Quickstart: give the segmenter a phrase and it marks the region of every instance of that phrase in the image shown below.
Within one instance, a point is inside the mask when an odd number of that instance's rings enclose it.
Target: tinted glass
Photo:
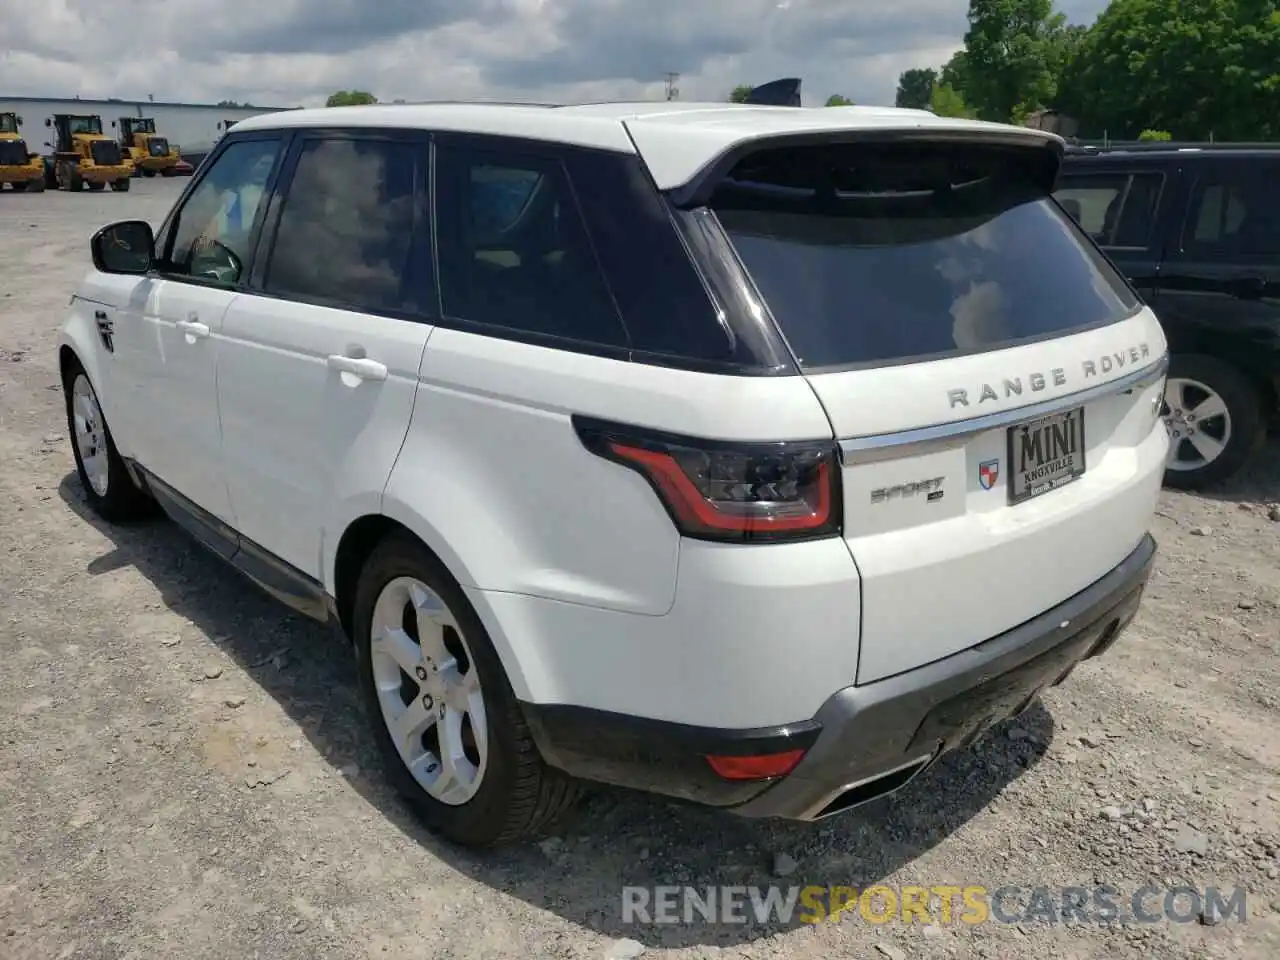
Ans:
[[[1270,171],[1261,165],[1253,166],[1234,175],[1228,170],[1202,178],[1195,187],[1189,209],[1183,248],[1198,255],[1232,254],[1259,255],[1280,253],[1280,164],[1274,164]]]
[[[1139,302],[1127,284],[1080,234],[1077,225],[1047,198],[1053,170],[1038,151],[951,145],[848,145],[766,152],[748,157],[717,190],[711,203],[802,365],[807,368],[874,363],[989,349],[1114,321],[1128,315]]]
[[[374,313],[423,310],[432,292],[430,251],[414,224],[427,222],[417,214],[424,192],[417,189],[427,148],[408,142],[350,139],[313,139],[305,142],[285,194],[263,288],[273,294]]]
[[[1101,247],[1147,247],[1157,204],[1163,184],[1163,175],[1156,173],[1125,174],[1119,173],[1078,173],[1063,175],[1054,196],[1062,206]]]
[[[570,155],[566,163],[578,196],[590,198],[583,210],[593,244],[613,295],[621,311],[634,356],[643,353],[740,368],[768,366],[772,356],[762,356],[748,329],[740,329],[732,336],[726,327],[729,317],[721,317],[682,239],[665,200],[656,188],[639,158],[612,152],[584,150]]]
[[[234,284],[242,278],[250,257],[249,243],[255,221],[262,205],[269,177],[279,155],[281,145],[279,140],[253,140],[232,144],[216,158],[177,214],[169,234],[171,247],[165,269],[169,273]]]
[[[565,170],[557,159],[441,146],[437,154],[437,197],[442,301],[445,315],[469,322],[606,345],[623,346],[628,343],[616,308],[605,284]]]

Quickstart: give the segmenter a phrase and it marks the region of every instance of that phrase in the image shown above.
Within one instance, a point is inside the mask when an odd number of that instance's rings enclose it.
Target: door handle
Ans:
[[[328,355],[327,362],[329,368],[355,376],[362,380],[385,381],[388,375],[388,370],[385,364],[368,358],[357,358],[341,355]]]
[[[185,334],[189,342],[193,342],[197,339],[203,339],[210,336],[210,328],[201,322],[192,320],[186,320],[176,322],[176,328]]]

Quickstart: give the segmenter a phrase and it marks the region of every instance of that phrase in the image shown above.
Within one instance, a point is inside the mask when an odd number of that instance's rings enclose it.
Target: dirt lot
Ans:
[[[53,346],[69,293],[88,265],[87,237],[101,222],[137,216],[158,222],[183,182],[141,181],[130,194],[0,196],[0,505],[7,549],[0,551],[0,853],[0,958],[433,958],[635,956],[642,943],[646,956],[783,958],[880,957],[1278,957],[1280,946],[1280,530],[1267,505],[1280,500],[1280,442],[1274,441],[1255,471],[1212,498],[1165,494],[1154,529],[1162,548],[1156,578],[1136,625],[1108,656],[1085,666],[1025,716],[992,732],[974,751],[952,757],[898,799],[816,826],[751,822],[611,791],[592,795],[542,843],[483,857],[457,852],[425,834],[384,786],[357,702],[349,652],[324,630],[284,611],[165,522],[111,530],[86,514],[69,449]],[[873,924],[856,913],[840,924],[635,926],[621,923],[621,885],[768,884],[777,872],[783,884],[1113,885],[1122,904],[1143,885],[1248,888],[1248,916],[1123,925],[1040,923]]]

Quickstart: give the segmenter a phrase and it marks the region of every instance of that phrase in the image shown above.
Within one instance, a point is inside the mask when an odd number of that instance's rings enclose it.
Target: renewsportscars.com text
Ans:
[[[683,886],[623,887],[621,899],[621,922],[646,925],[712,923],[735,924],[852,922],[925,924],[1046,923],[1118,924],[1193,923],[1209,912],[1220,922],[1245,922],[1248,916],[1245,889],[1142,886],[1129,892],[1110,885],[1057,887],[1012,884],[993,888],[985,885],[873,886],[861,889],[842,886]]]

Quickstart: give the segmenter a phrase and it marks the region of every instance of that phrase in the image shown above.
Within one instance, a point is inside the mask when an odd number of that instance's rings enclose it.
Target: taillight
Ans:
[[[575,416],[574,425],[587,450],[641,473],[656,492],[681,534],[693,538],[733,542],[811,539],[840,533],[841,513],[839,470],[836,448],[831,441],[807,442],[741,443],[703,440],[648,431]]]

